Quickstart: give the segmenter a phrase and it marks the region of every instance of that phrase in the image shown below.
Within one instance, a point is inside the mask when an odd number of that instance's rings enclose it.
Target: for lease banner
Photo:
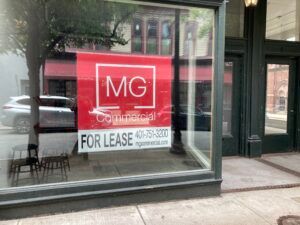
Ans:
[[[94,152],[118,150],[128,150],[154,148],[171,147],[171,115],[172,111],[171,102],[171,59],[168,57],[162,57],[139,55],[113,54],[77,53],[77,77],[78,91],[77,95],[78,117],[78,146],[79,152]]]

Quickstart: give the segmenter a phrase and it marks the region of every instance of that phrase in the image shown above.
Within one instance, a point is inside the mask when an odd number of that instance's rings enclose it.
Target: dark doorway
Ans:
[[[240,91],[241,87],[241,76],[242,72],[241,65],[241,58],[236,56],[226,56],[225,63],[224,77],[223,96],[223,147],[223,156],[231,156],[239,154],[240,140],[239,142],[240,136],[240,122],[241,118],[240,113],[240,107],[241,95]]]

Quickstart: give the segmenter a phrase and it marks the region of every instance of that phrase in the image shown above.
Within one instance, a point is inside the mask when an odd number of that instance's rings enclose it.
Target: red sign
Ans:
[[[171,112],[167,113],[163,113],[167,108],[170,109],[171,101],[171,59],[168,57],[160,57],[139,55],[103,54],[77,53],[77,69],[78,97],[77,101],[78,107],[78,125],[79,133],[84,134],[89,133],[96,130],[110,132],[116,130],[134,128],[132,131],[139,131],[135,128],[171,128]],[[91,149],[95,151],[103,149],[94,145]],[[117,147],[125,147],[123,146],[117,146],[114,148],[104,148],[107,150],[117,150]],[[87,139],[81,138],[82,142],[87,143]],[[82,144],[82,151],[88,151]],[[137,147],[130,147],[131,150]],[[137,140],[133,138],[133,141]]]

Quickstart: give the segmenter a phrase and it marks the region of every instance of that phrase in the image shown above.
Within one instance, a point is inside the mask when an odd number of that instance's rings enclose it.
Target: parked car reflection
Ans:
[[[211,112],[206,112],[202,111],[200,107],[192,107],[188,105],[180,105],[179,124],[178,123],[180,130],[188,130],[188,129],[200,131],[210,131],[211,129]],[[167,119],[167,115],[172,114],[172,126],[174,129],[175,125],[175,115],[174,106],[172,105],[168,106],[165,106],[158,114],[158,118],[159,116],[163,122],[163,118]],[[194,119],[194,124],[192,124],[192,127],[188,128],[188,123],[189,119]]]
[[[74,101],[66,97],[56,96],[40,96],[39,102],[40,118],[40,123],[39,125],[42,130],[60,130],[64,128],[76,129],[75,115],[75,111],[73,109]],[[11,97],[11,100],[5,104],[2,108],[1,122],[4,126],[13,127],[17,133],[24,134],[29,132],[30,128],[30,96],[19,96],[17,97]]]

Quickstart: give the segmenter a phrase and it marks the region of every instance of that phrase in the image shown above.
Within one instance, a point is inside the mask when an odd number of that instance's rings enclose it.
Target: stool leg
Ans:
[[[43,159],[40,160],[42,161],[38,161],[39,170],[40,172],[43,166]]]
[[[67,174],[66,167],[65,163],[63,161],[63,166],[66,182],[68,179]]]
[[[38,176],[39,165],[35,164],[34,165],[37,178],[38,185],[40,183],[39,174]]]
[[[47,166],[47,162],[44,161],[43,164],[44,162],[43,173],[42,177],[43,183],[45,179],[45,175]]]
[[[33,165],[31,164],[29,165],[30,169],[30,173],[31,179],[33,182],[34,184],[35,182],[35,178],[33,169]]]
[[[67,165],[70,172],[70,165],[69,160],[67,155]]]
[[[21,167],[19,166],[17,166],[17,175],[16,186],[18,186],[19,176],[19,175],[21,171]]]
[[[61,171],[62,181],[64,181],[64,177],[63,168],[63,161],[62,160],[59,162]],[[57,161],[57,163],[58,163],[58,162]]]
[[[51,163],[51,173],[53,176],[54,167],[54,163],[52,161]]]
[[[15,180],[16,170],[16,166],[13,166],[12,169],[12,177],[11,186],[14,186],[15,184]]]
[[[13,165],[13,159],[10,164],[9,175],[9,179],[12,175],[13,169],[14,166]]]
[[[44,178],[46,173],[46,177],[45,182],[48,182],[48,179],[50,167],[50,162],[46,161],[45,160],[44,167],[44,171],[43,176]]]
[[[47,170],[46,181],[48,182],[49,173],[50,171],[50,166],[51,168],[51,174],[53,174],[53,162],[52,164],[49,160]]]

